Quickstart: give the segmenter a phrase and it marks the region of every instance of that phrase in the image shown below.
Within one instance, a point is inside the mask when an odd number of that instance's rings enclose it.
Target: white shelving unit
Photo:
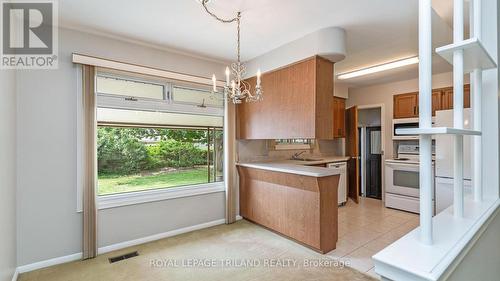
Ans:
[[[461,129],[446,127],[433,127],[429,128],[422,128],[400,129],[396,129],[396,133],[399,135],[436,135],[440,134],[461,135],[481,135],[481,132],[479,131],[470,130],[466,129]]]
[[[497,68],[497,64],[481,42],[481,0],[469,0],[471,15],[471,38],[464,40],[464,0],[453,0],[453,44],[437,48],[436,52],[453,66],[453,88],[454,92],[453,103],[453,127],[432,127],[432,0],[419,0],[419,129],[396,129],[397,134],[419,135],[420,155],[420,227],[411,232],[373,256],[376,272],[382,276],[384,280],[445,280],[447,271],[471,240],[500,204],[498,198],[483,198],[482,171],[481,167],[482,159],[482,118],[482,71],[488,69]],[[453,160],[454,166],[453,193],[453,206],[437,214],[433,219],[432,152],[432,135],[451,134],[455,142],[449,144],[454,146]],[[473,136],[473,182],[474,196],[465,198],[463,179],[463,140],[466,135]],[[473,120],[473,128],[469,130],[463,128],[463,99],[464,73],[470,73]]]
[[[420,168],[420,239],[423,243],[431,245],[433,241],[432,206],[430,203],[432,199],[432,184],[425,178],[430,174],[431,164],[431,150],[429,149],[431,136],[438,134],[448,134],[454,136],[454,187],[453,214],[458,219],[463,219],[464,215],[463,157],[463,136],[470,135],[480,138],[481,134],[480,105],[480,98],[474,97],[476,95],[481,96],[482,70],[497,67],[496,63],[481,42],[481,0],[474,0],[471,4],[471,9],[473,13],[471,17],[471,31],[472,37],[464,40],[464,0],[454,0],[453,9],[453,43],[436,49],[436,52],[453,66],[454,107],[453,112],[454,119],[453,127],[432,127],[430,121],[432,117],[430,109],[432,104],[431,88],[432,70],[432,48],[430,43],[432,38],[431,5],[431,0],[420,0],[419,13],[419,54],[420,58],[419,73],[419,91],[421,95],[419,100],[421,111],[419,115],[419,129],[398,129],[397,134],[416,134],[420,136],[421,155]],[[471,77],[473,102],[474,127],[471,131],[463,128],[463,73],[473,73]],[[476,140],[473,150],[475,155],[479,155],[481,151],[480,140]],[[476,200],[481,200],[482,187],[478,184],[475,188]],[[475,167],[480,166],[481,156],[477,156],[473,159]],[[481,178],[480,171],[475,170],[474,178]]]
[[[464,66],[464,73],[469,73],[477,69],[482,70],[490,69],[496,67],[496,64],[492,58],[484,47],[481,42],[478,38],[475,37],[455,43],[437,48],[435,52],[448,62],[453,65],[453,53],[459,50],[463,50]]]

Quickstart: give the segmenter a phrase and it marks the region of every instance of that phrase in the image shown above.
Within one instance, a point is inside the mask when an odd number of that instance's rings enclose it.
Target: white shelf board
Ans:
[[[400,129],[396,129],[396,134],[401,135],[436,135],[440,134],[459,135],[481,135],[481,131],[476,131],[464,129],[459,129],[447,127],[432,127],[430,128],[416,128]]]
[[[482,69],[482,70],[494,68],[498,65],[496,63],[492,58],[482,44],[479,39],[475,38],[471,38],[466,40],[437,48],[435,52],[442,57],[453,66],[453,55],[454,51],[459,50],[464,50],[464,73],[469,73],[476,69]]]
[[[457,218],[453,216],[452,206],[432,218],[433,230],[433,245],[427,245],[422,243],[420,237],[420,227],[415,229],[373,256],[375,267],[375,271],[380,275],[393,280],[416,280],[420,281],[439,280],[450,266],[459,256],[465,248],[476,235],[480,235],[481,228],[484,223],[488,222],[493,215],[500,204],[500,200],[488,200],[481,202],[477,202],[468,197],[465,198],[465,212],[463,218]]]

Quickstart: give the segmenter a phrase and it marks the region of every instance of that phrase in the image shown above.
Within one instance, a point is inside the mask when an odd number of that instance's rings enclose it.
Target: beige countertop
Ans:
[[[351,158],[348,156],[333,156],[323,157],[319,156],[321,157],[310,157],[313,158],[318,158],[322,160],[305,161],[297,160],[281,160],[276,162],[283,163],[288,163],[292,164],[309,166],[314,165],[329,164],[327,163],[345,162],[347,161]]]
[[[322,160],[305,161],[297,160],[281,160],[262,162],[241,162],[236,164],[243,167],[260,169],[278,172],[288,173],[301,175],[315,177],[323,177],[335,175],[340,174],[335,170],[323,167],[319,167],[313,166],[323,164],[341,162],[345,162],[350,158],[346,156],[335,156],[331,157],[316,157]]]

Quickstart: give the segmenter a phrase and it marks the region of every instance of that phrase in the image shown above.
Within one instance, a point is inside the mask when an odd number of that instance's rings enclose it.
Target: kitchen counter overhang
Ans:
[[[239,163],[237,167],[240,178],[240,215],[246,219],[282,234],[323,254],[335,249],[338,236],[338,221],[337,190],[340,177],[338,173],[327,168],[305,166],[290,163],[268,162],[266,163]]]
[[[317,167],[313,165],[318,165],[330,163],[345,162],[350,158],[348,157],[325,157],[324,159],[318,160],[309,161],[293,160],[284,160],[269,162],[243,162],[237,163],[238,166],[272,171],[292,174],[315,177],[323,177],[335,175],[340,174],[336,171],[331,169],[321,167]]]

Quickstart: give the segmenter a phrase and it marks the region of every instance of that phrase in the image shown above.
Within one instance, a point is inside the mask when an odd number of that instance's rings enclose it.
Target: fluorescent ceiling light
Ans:
[[[410,57],[412,58],[408,58],[387,63],[379,65],[369,67],[350,72],[339,74],[337,78],[341,80],[357,77],[370,74],[401,67],[409,65],[416,64],[420,61],[418,57]]]

